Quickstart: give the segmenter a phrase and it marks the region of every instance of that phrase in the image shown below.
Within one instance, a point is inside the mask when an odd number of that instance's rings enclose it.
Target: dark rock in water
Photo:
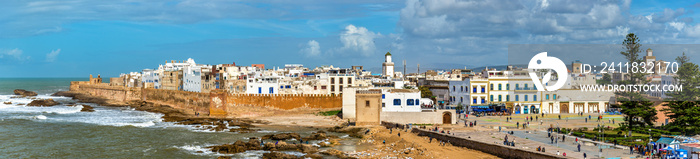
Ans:
[[[284,140],[291,139],[293,138],[298,140],[302,138],[301,137],[299,134],[295,133],[281,133],[283,134],[267,135],[263,136],[262,138],[263,140],[267,139],[278,140]]]
[[[57,102],[52,99],[37,99],[39,100],[34,100],[28,104],[26,105],[29,106],[53,106],[61,104]]]
[[[217,157],[217,159],[232,159],[232,157],[230,156],[221,156]]]
[[[19,95],[24,97],[29,96],[37,96],[38,94],[34,92],[21,89],[15,89],[14,92],[15,95]]]
[[[298,157],[294,155],[287,154],[278,152],[272,152],[268,153],[264,153],[262,158],[265,159],[303,159],[303,157]]]
[[[5,102],[2,104],[7,104],[8,105],[13,103],[11,102]]]
[[[203,151],[197,151],[194,153],[203,153]]]
[[[244,152],[248,150],[261,150],[262,148],[260,140],[249,140],[247,143],[242,141],[236,141],[236,142],[232,144],[228,144],[213,146],[208,147],[206,148],[210,148],[212,152],[214,152],[226,154],[230,154]]]
[[[86,105],[82,105],[83,107],[81,110],[81,112],[93,112],[95,111],[93,107]]]
[[[307,140],[323,140],[331,138],[338,138],[337,136],[331,135],[327,135],[326,132],[322,131],[318,131],[311,134],[311,135],[302,139]]]

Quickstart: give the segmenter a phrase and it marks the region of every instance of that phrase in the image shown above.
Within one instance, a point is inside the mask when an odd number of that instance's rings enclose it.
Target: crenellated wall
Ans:
[[[272,115],[271,110],[321,109],[341,109],[342,105],[342,97],[333,95],[264,95],[232,94],[218,90],[207,93],[188,92],[184,91],[129,87],[119,86],[111,86],[105,83],[97,84],[81,81],[71,82],[70,90],[77,92],[87,93],[91,95],[105,98],[111,100],[124,103],[134,100],[138,100],[167,105],[189,112],[194,111],[198,112],[203,115],[222,116],[250,117]]]

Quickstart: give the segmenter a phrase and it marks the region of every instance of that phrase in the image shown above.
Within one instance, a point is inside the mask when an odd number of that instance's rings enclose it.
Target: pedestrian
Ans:
[[[542,152],[545,152],[545,147],[542,147]]]
[[[432,137],[429,137],[429,143],[431,143],[433,139]]]
[[[558,115],[558,119],[561,120],[561,115]]]
[[[586,118],[585,118],[585,119],[586,124],[588,119]]]
[[[400,137],[400,132],[396,133],[398,134],[398,137]]]
[[[519,129],[520,125],[519,127],[519,122],[516,122],[516,128]]]
[[[581,153],[581,145],[579,143],[577,147],[579,153],[580,151]]]
[[[540,120],[538,118],[540,117],[536,116],[535,115],[535,120]]]
[[[498,127],[499,131],[500,133],[501,131],[501,126]]]
[[[564,151],[563,156],[566,156],[566,153]]]
[[[554,137],[552,135],[550,138],[551,142],[549,143],[554,144]]]
[[[557,149],[557,153],[556,154],[557,156],[561,154],[560,153]]]
[[[586,153],[583,153],[583,158],[586,159],[587,157]]]
[[[386,144],[386,140],[383,140],[383,144]]]
[[[615,124],[615,119],[612,119],[612,124]],[[662,124],[662,126],[663,126],[663,125]]]

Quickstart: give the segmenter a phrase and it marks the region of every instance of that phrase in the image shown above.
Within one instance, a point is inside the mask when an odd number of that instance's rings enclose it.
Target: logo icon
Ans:
[[[559,59],[555,57],[547,56],[547,52],[541,52],[534,56],[529,62],[528,67],[529,74],[538,91],[545,91],[554,91],[559,89],[564,86],[565,82],[566,82],[568,77],[566,65]],[[551,70],[554,70],[557,74],[558,79],[556,83],[551,86],[544,86],[548,83],[552,76]],[[542,79],[542,81],[539,80],[538,73],[535,69],[548,69]]]

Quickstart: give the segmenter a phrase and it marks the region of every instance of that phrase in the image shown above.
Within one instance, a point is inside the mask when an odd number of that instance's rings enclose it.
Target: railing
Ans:
[[[515,90],[538,90],[534,87],[516,87]]]

